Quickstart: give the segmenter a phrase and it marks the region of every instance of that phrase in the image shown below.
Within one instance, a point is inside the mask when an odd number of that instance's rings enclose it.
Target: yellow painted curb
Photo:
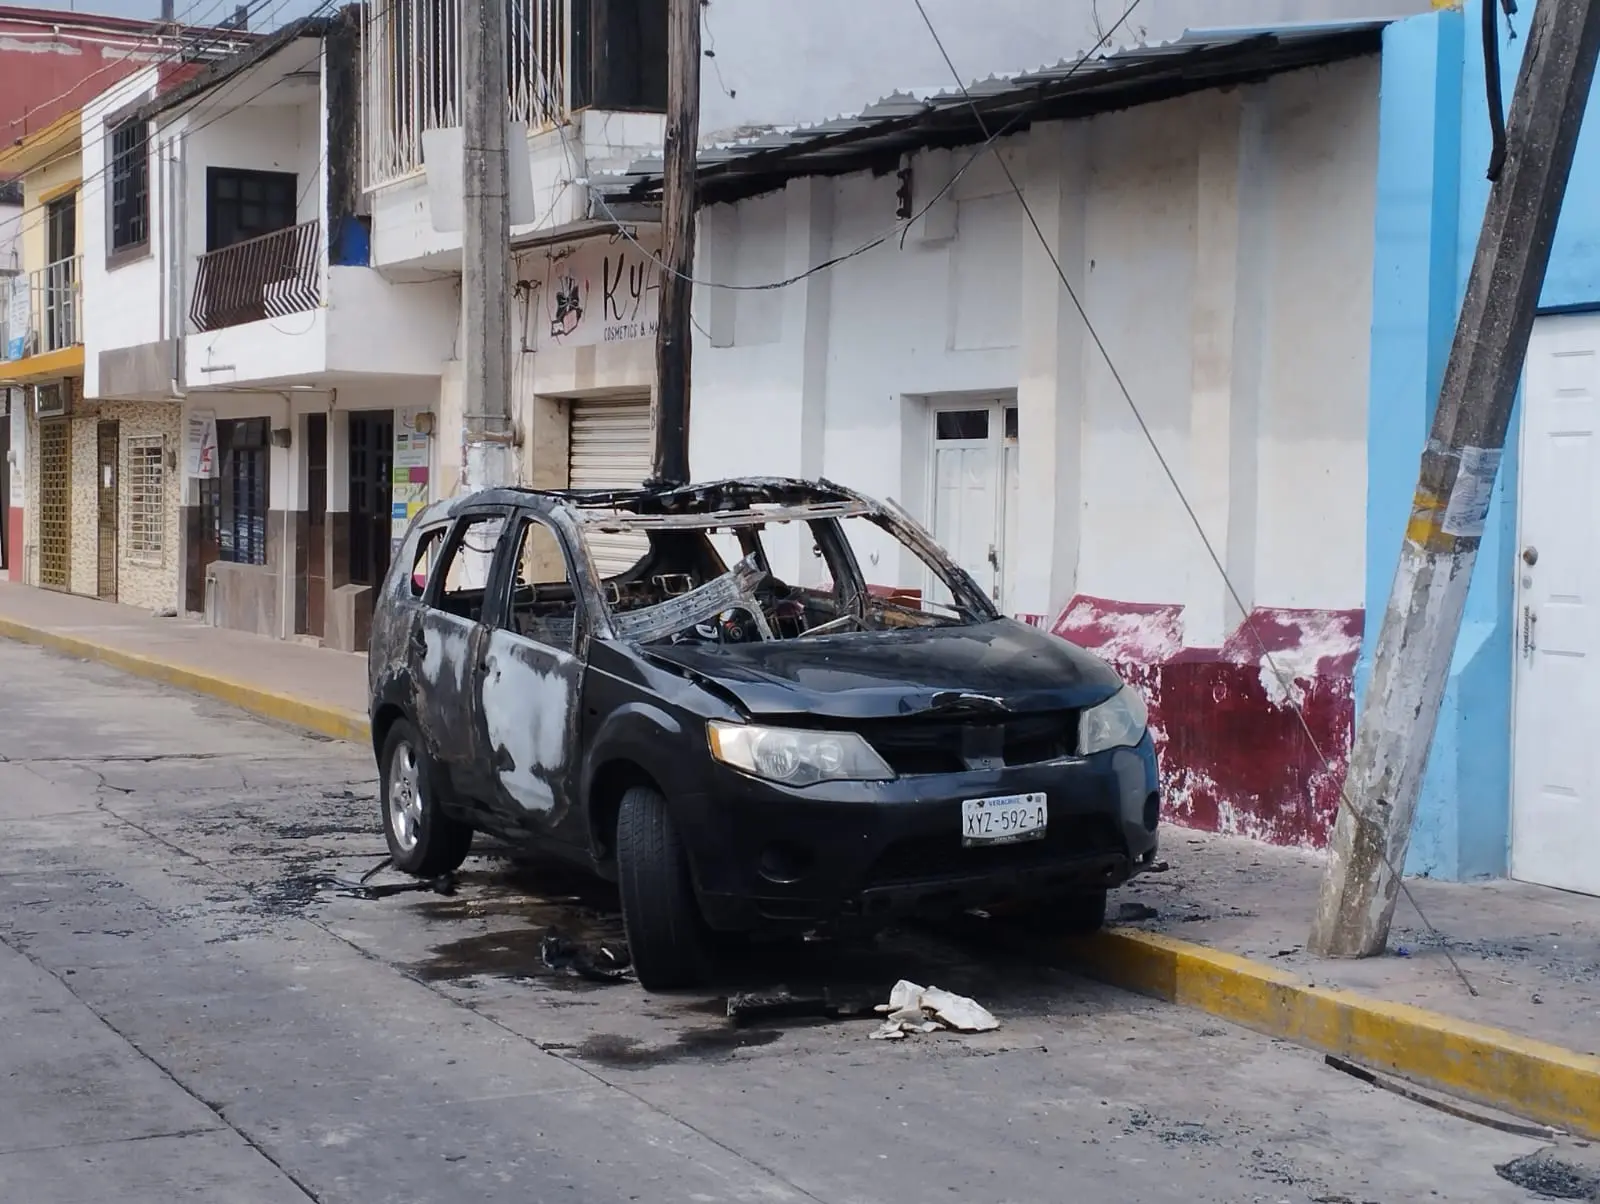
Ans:
[[[336,707],[306,701],[215,674],[121,650],[87,640],[0,618],[0,636],[85,660],[102,663],[127,673],[213,698],[253,714],[336,739],[363,742],[369,740],[369,724],[366,716]]]
[[[1392,1003],[1350,992],[1311,986],[1283,970],[1203,946],[1137,930],[1116,929],[1064,944],[1064,951],[1089,974],[1120,987],[1198,1009],[1265,1034],[1293,1041],[1516,1115],[1600,1140],[1600,1058],[1408,1005]]]

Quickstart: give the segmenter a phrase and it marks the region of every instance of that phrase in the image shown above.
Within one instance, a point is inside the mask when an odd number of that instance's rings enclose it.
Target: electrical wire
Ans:
[[[1022,110],[991,132],[980,122],[985,139],[951,177],[923,206],[881,233],[847,252],[829,258],[795,275],[761,284],[735,284],[704,279],[674,268],[642,245],[602,195],[591,186],[591,195],[608,217],[649,262],[696,287],[734,291],[768,291],[786,288],[873,250],[899,235],[902,239],[912,226],[950,192],[967,173],[998,141],[1028,118],[1028,111]],[[1103,48],[1139,7],[1143,0],[1130,0],[1121,15],[1073,65],[1061,79],[1069,80]],[[564,128],[562,128],[563,147],[567,144]],[[573,160],[568,152],[569,166]]]
[[[258,91],[216,112],[207,120],[182,131],[185,137],[202,131],[219,120],[238,112],[263,96],[281,81],[275,77]],[[85,147],[107,141],[112,133],[108,128],[91,139],[80,139],[77,147],[63,151],[30,169],[29,175],[76,156],[81,156]],[[24,222],[19,228],[18,237],[42,227],[48,219],[48,206],[37,206],[24,212]],[[77,194],[80,199],[88,195],[88,186],[102,179],[115,168],[113,156],[106,156],[102,167],[79,180]],[[340,0],[321,0],[303,19],[315,18]],[[190,113],[205,112],[207,101],[216,97],[197,97]],[[283,10],[293,0],[279,0],[269,15],[269,20]],[[217,85],[218,92],[225,92],[237,80],[228,80]],[[163,65],[158,62],[145,65],[146,69]],[[264,0],[254,1],[264,7]],[[26,219],[33,214],[31,223]]]
[[[111,131],[107,130],[89,139],[80,139],[78,147],[66,149],[30,168],[27,174],[32,174],[81,154],[83,147],[106,141]],[[207,122],[195,127],[195,133],[223,116],[230,115],[258,99],[279,81],[273,80],[268,86],[230,107]],[[166,66],[181,60],[190,52],[191,48],[181,47],[165,57],[143,65],[141,71]],[[114,167],[109,159],[102,168],[79,181],[79,189],[101,178]],[[338,0],[322,0],[319,4],[301,19],[310,20],[333,6]],[[268,15],[269,23],[294,0],[279,0]],[[257,12],[266,7],[268,0],[251,0],[249,12]],[[237,81],[228,80],[215,85],[218,92],[224,92]],[[193,112],[203,109],[210,97],[203,99],[196,97]],[[213,61],[212,65],[225,64],[232,55]]]
[[[201,29],[204,21],[230,0],[213,0],[203,17],[193,15],[201,0],[196,0],[188,9],[180,21],[159,23],[159,30],[154,29],[136,37],[124,58],[113,59],[53,97],[32,106],[27,113],[12,119],[7,126],[9,130],[26,121],[32,113],[45,109],[77,93],[87,84],[102,75],[124,65],[128,58],[153,44],[160,48],[170,37],[178,42],[180,54],[189,49],[183,39],[183,29]],[[124,42],[99,39],[106,45],[122,46]],[[218,28],[213,26],[205,26],[208,30]],[[179,32],[172,33],[175,25]],[[79,38],[84,42],[91,39]]]
[[[1003,156],[995,156],[1035,234],[1137,424],[1172,487],[1236,607],[1243,616],[1243,624],[1257,643],[1269,670],[1278,682],[1287,682],[1251,617],[1250,608],[1246,606],[1148,423],[1031,208],[1023,190]],[[973,112],[981,130],[985,128],[983,116],[944,45],[921,0],[911,0]],[[1322,750],[1311,729],[1302,708],[1290,690],[1286,698],[1316,756],[1331,776],[1337,776],[1329,758]],[[1404,878],[1385,857],[1384,862],[1431,935],[1442,936],[1417,902]],[[1470,995],[1479,994],[1447,946],[1440,947]],[[1341,809],[1351,806],[1345,779],[1340,782]]]

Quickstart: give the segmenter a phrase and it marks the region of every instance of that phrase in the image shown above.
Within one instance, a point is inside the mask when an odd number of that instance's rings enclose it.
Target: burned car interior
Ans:
[[[993,618],[994,612],[976,588],[892,514],[823,484],[804,491],[789,485],[741,483],[662,492],[567,493],[580,535],[632,535],[642,551],[632,567],[597,582],[617,635],[639,643],[739,644],[967,623]],[[509,626],[528,638],[570,648],[579,610],[571,565],[552,530],[527,519],[511,591]],[[912,549],[951,600],[941,603],[923,599],[920,591],[874,592],[862,577],[859,541],[873,537]],[[773,569],[768,540],[778,530],[801,541],[822,580],[808,585],[783,580]],[[464,604],[482,606],[482,592],[462,595]]]

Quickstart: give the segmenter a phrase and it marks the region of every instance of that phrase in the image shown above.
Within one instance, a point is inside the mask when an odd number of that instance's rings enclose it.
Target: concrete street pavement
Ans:
[[[262,724],[222,705],[0,641],[0,1169],[0,1200],[45,1204],[192,1199],[240,1204],[472,1201],[1031,1201],[1060,1198],[1142,1201],[1514,1201],[1529,1198],[1494,1170],[1539,1144],[1422,1107],[1329,1070],[1315,1054],[993,951],[928,934],[895,934],[832,965],[815,953],[745,967],[746,977],[817,977],[874,995],[903,975],[975,995],[1002,1019],[996,1034],[873,1043],[862,1020],[730,1029],[716,994],[650,998],[630,984],[597,986],[551,975],[538,964],[537,941],[551,923],[576,936],[616,932],[614,900],[579,877],[483,854],[468,861],[461,894],[360,900],[319,888],[325,876],[359,874],[381,856],[369,752]]]

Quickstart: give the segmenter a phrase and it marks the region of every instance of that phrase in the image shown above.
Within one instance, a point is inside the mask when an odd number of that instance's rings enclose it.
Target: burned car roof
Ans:
[[[720,517],[726,520],[759,513],[775,521],[799,516],[780,512],[788,507],[804,511],[808,517],[824,517],[829,513],[840,515],[888,514],[888,509],[863,495],[826,480],[811,481],[774,477],[749,477],[683,485],[611,490],[543,490],[506,486],[492,487],[443,499],[423,511],[428,518],[450,517],[465,507],[514,505],[567,511],[578,523],[602,525],[630,516],[664,519],[670,516]],[[671,523],[640,521],[627,517],[628,527],[665,526]],[[757,509],[778,507],[779,513]]]

